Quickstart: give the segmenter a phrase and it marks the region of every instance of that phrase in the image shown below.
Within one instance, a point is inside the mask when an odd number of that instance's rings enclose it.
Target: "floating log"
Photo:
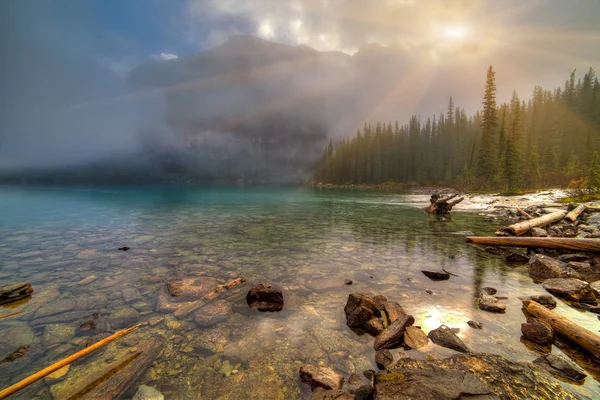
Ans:
[[[523,309],[530,315],[548,323],[552,326],[553,330],[569,340],[585,349],[595,356],[600,358],[600,336],[574,323],[568,319],[557,314],[543,306],[531,300],[527,300],[523,301]]]
[[[565,238],[543,237],[486,237],[468,236],[466,241],[476,244],[495,246],[526,247],[535,248],[548,248],[586,251],[593,252],[600,252],[600,239],[580,238]]]
[[[503,236],[510,235],[514,235],[519,236],[529,232],[530,229],[536,227],[542,227],[558,221],[564,218],[567,213],[566,211],[557,211],[545,215],[540,217],[534,218],[530,220],[520,222],[501,229],[496,232],[496,235]]]
[[[9,387],[1,391],[0,392],[0,400],[4,399],[22,389],[67,365],[89,354],[113,341],[138,329],[142,324],[138,324],[129,328],[119,331],[108,337],[70,356],[65,358],[58,362],[32,375]]]
[[[11,312],[4,314],[0,315],[0,319],[6,318],[8,317],[22,313],[22,310],[16,310],[18,311]]]
[[[222,292],[233,287],[246,282],[246,277],[240,277],[226,283],[222,285],[218,285],[216,289],[209,293],[205,295],[200,299],[192,302],[182,307],[173,313],[178,318],[184,317],[190,313],[206,304],[208,300],[212,300],[218,296]]]
[[[526,212],[522,209],[518,207],[517,208],[517,212],[531,220],[532,219],[534,219],[534,217],[528,213]]]
[[[568,213],[565,217],[565,219],[567,219],[571,221],[571,222],[575,222],[575,221],[582,212],[585,211],[586,207],[584,204],[580,205]]]

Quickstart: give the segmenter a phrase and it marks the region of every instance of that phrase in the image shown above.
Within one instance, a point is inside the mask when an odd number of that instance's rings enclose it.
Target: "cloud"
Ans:
[[[162,60],[166,61],[168,60],[177,59],[178,57],[176,54],[170,53],[161,52],[160,54],[152,54],[150,57],[154,59]]]

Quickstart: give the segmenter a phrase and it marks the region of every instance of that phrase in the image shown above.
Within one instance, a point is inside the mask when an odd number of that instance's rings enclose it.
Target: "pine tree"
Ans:
[[[494,167],[494,137],[497,125],[496,93],[495,73],[490,65],[487,73],[485,91],[483,102],[483,115],[481,141],[478,157],[478,176],[487,179],[493,175]]]
[[[598,152],[594,152],[590,163],[588,171],[587,184],[587,188],[590,193],[596,193],[600,192],[600,157]]]
[[[506,146],[503,163],[503,177],[505,181],[507,190],[510,193],[514,192],[518,184],[520,168],[520,151],[518,145],[521,127],[520,112],[521,112],[518,98],[513,99],[514,110],[513,113],[513,118],[510,131],[506,142]]]

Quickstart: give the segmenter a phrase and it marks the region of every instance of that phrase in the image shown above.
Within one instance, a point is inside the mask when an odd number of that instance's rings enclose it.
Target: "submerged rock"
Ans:
[[[111,314],[109,318],[109,321],[112,327],[116,329],[124,328],[134,324],[139,320],[140,316],[139,312],[135,309],[129,306],[125,306],[118,309]]]
[[[510,263],[526,263],[529,261],[529,257],[525,255],[520,254],[520,253],[511,252],[507,254],[504,257],[505,262]]]
[[[576,278],[580,278],[580,275],[565,263],[551,257],[541,254],[536,254],[530,258],[528,270],[530,277],[536,280],[541,280],[555,278],[568,278],[572,277]]]
[[[164,395],[154,388],[149,386],[144,385],[140,385],[132,400],[164,400]]]
[[[542,285],[547,291],[557,296],[566,298],[578,302],[592,302],[596,300],[596,295],[588,283],[574,278],[569,278],[563,279],[559,278],[557,279],[548,279],[543,282]]]
[[[10,285],[0,288],[0,305],[14,302],[30,296],[33,291],[31,284],[26,282],[19,283]]]
[[[201,327],[209,327],[225,321],[229,318],[230,313],[232,312],[232,308],[231,304],[227,301],[223,300],[216,300],[204,306],[198,310],[194,314],[194,321]]]
[[[532,319],[527,322],[521,325],[521,330],[522,334],[525,339],[530,340],[536,343],[543,345],[549,344],[553,342],[554,334],[553,330],[550,325],[541,321],[537,319]]]
[[[487,253],[495,255],[503,255],[504,253],[504,252],[501,248],[497,247],[489,246],[484,249]]]
[[[421,272],[430,279],[436,281],[447,280],[450,278],[450,274],[446,272],[431,271],[427,271],[423,270]]]
[[[337,389],[341,389],[344,380],[343,376],[339,374],[329,367],[319,367],[307,364],[306,364],[301,367],[299,372],[301,381],[309,385],[313,391],[317,388],[322,388],[328,390]]]
[[[70,325],[64,324],[50,324],[45,326],[43,335],[42,336],[42,344],[47,347],[50,347],[57,344],[61,343],[65,343],[69,341],[75,334],[75,327]]]
[[[267,283],[261,283],[250,289],[246,296],[246,300],[249,307],[258,309],[258,311],[280,311],[284,305],[284,300],[282,292],[279,290],[272,288],[271,284]]]
[[[454,333],[452,329],[442,324],[440,327],[436,329],[429,332],[428,336],[431,341],[436,344],[440,346],[444,347],[461,352],[466,353],[470,352],[470,351],[464,342]]]
[[[375,357],[375,362],[377,366],[380,370],[386,369],[393,361],[393,356],[391,352],[387,349],[381,349],[376,352]]]
[[[175,279],[167,280],[167,289],[170,295],[174,297],[201,297],[213,291],[218,285],[216,278],[208,277],[199,277],[197,278]]]
[[[504,313],[506,310],[506,305],[504,304],[496,298],[492,296],[485,293],[481,293],[478,302],[479,307],[481,310],[493,312],[498,313]]]
[[[587,376],[578,365],[564,357],[557,355],[550,354],[539,357],[532,362],[542,367],[555,376],[576,382],[583,382]]]
[[[492,287],[485,287],[481,290],[485,293],[489,295],[493,295],[497,294],[497,289],[496,289]]]
[[[393,322],[379,335],[375,339],[374,346],[375,350],[385,349],[390,348],[397,347],[401,345],[403,340],[403,336],[406,328],[414,323],[414,317],[410,315],[406,315],[401,317]]]

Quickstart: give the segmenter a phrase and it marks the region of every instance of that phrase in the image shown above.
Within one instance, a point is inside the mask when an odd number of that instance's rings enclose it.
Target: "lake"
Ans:
[[[436,221],[419,209],[427,204],[428,196],[369,191],[343,191],[302,188],[192,187],[159,186],[155,187],[0,187],[0,287],[18,281],[29,281],[35,290],[31,299],[0,307],[0,314],[22,308],[23,313],[0,321],[0,360],[20,346],[30,346],[24,357],[0,365],[0,389],[78,350],[93,341],[129,324],[151,321],[132,334],[73,364],[64,377],[39,381],[14,398],[50,398],[71,395],[87,385],[88,375],[101,376],[126,354],[160,347],[162,354],[149,362],[128,396],[142,383],[157,388],[167,399],[216,398],[294,399],[310,397],[310,390],[299,382],[298,369],[304,363],[328,365],[345,375],[375,368],[372,336],[359,336],[346,327],[343,309],[349,293],[357,291],[384,295],[390,300],[398,301],[426,332],[443,324],[460,329],[459,336],[474,351],[499,354],[518,361],[531,361],[540,356],[520,342],[520,325],[525,321],[518,296],[546,293],[543,288],[530,280],[525,265],[508,265],[500,258],[466,243],[462,232],[470,231],[477,235],[492,234],[498,228],[476,212],[454,212],[450,221]],[[200,278],[222,284],[240,276],[249,281],[220,295],[228,312],[212,326],[196,322],[195,312],[179,319],[159,305],[169,279]],[[266,281],[283,290],[285,305],[281,312],[262,313],[248,307],[244,296],[252,285]],[[506,297],[507,314],[492,314],[477,309],[476,296],[486,285],[498,289],[498,295]],[[573,309],[560,301],[555,311],[596,332],[600,324],[595,314]],[[416,358],[445,357],[456,352],[431,344],[425,348],[405,352]],[[579,395],[600,398],[599,382],[589,375],[584,386],[563,385]],[[431,281],[419,271],[443,269],[455,274],[447,281]],[[79,325],[96,317],[97,329],[83,329]],[[475,330],[466,325],[470,319],[483,323],[483,330]],[[121,246],[130,246],[130,251],[118,251]],[[551,352],[563,354],[557,346]],[[405,350],[393,350],[395,357]]]

